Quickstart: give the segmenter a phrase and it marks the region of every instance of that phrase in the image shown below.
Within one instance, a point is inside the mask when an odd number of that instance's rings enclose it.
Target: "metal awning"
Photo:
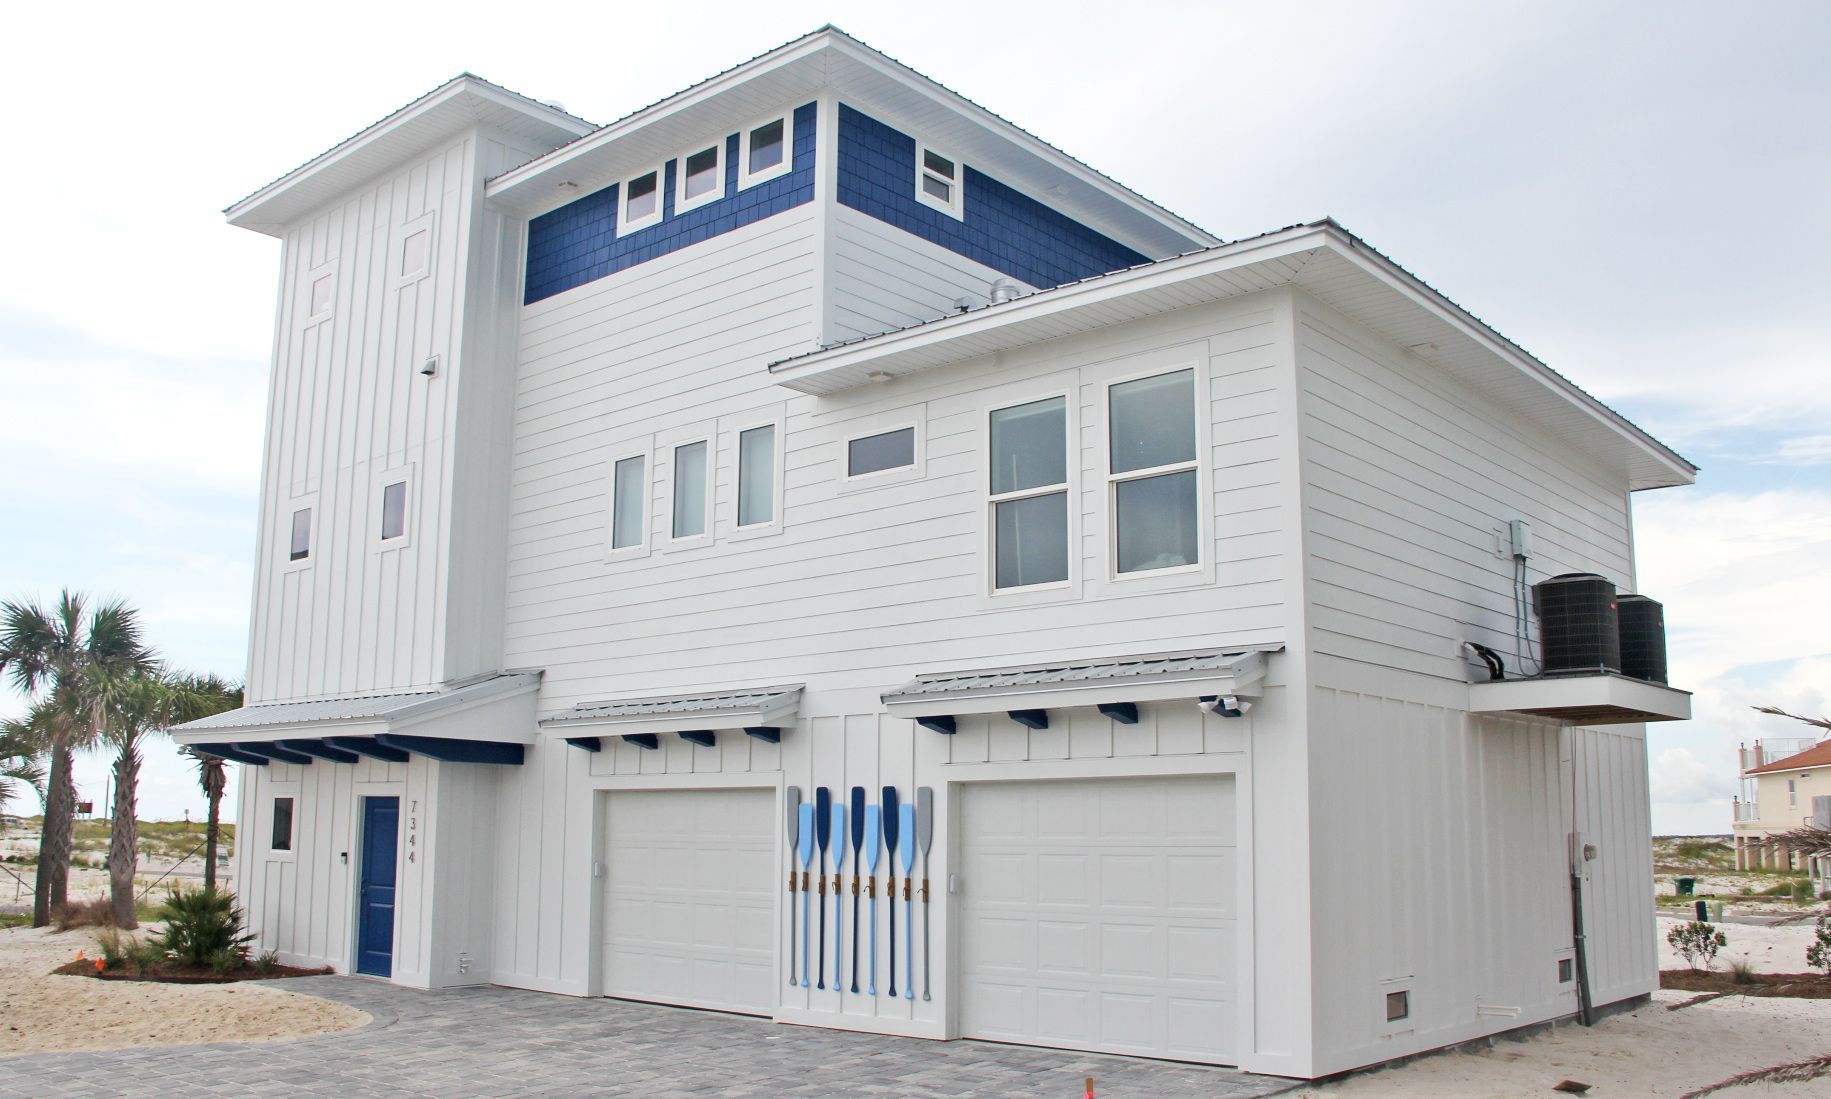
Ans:
[[[172,730],[173,739],[199,753],[252,765],[271,763],[355,763],[364,757],[402,763],[415,754],[442,761],[520,764],[525,746],[534,743],[534,700],[542,676],[538,671],[488,675],[417,691],[249,705],[182,725]]]
[[[582,703],[538,722],[547,735],[564,738],[569,744],[591,751],[600,750],[599,737],[618,734],[628,741],[649,749],[659,747],[658,734],[671,732],[697,745],[713,746],[718,731],[742,729],[746,734],[771,742],[779,742],[781,728],[792,725],[799,719],[801,684],[688,692]]]
[[[1660,684],[1616,674],[1600,674],[1500,680],[1470,684],[1468,711],[1478,714],[1516,714],[1549,719],[1568,725],[1598,725],[1690,720],[1691,693]]]
[[[1138,702],[1233,697],[1251,699],[1258,695],[1265,675],[1266,649],[1240,651],[1205,650],[1133,656],[1093,658],[1031,666],[924,674],[881,697],[890,715],[912,719],[935,731],[952,732],[951,718],[964,715],[1003,713],[1032,728],[1046,728],[1048,710],[1075,707],[1095,707],[1122,722],[1135,721]]]

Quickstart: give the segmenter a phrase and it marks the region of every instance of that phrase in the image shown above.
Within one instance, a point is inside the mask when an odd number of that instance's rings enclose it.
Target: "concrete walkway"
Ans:
[[[1083,1077],[1094,1076],[1099,1099],[1245,1099],[1290,1090],[1295,1082],[1279,1078],[1160,1062],[975,1042],[938,1042],[775,1025],[764,1020],[608,1000],[589,1000],[493,987],[423,992],[358,978],[322,977],[287,980],[282,987],[355,1005],[375,1018],[359,1030],[291,1041],[27,1055],[0,1059],[0,1097],[220,1095],[357,1097],[410,1094],[440,1097],[626,1095],[655,1099],[730,1097],[966,1097],[1040,1096],[1081,1099]]]

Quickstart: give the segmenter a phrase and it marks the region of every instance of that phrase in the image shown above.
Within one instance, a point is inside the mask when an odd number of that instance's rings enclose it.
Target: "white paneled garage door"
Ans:
[[[773,934],[775,799],[773,791],[745,789],[609,793],[605,818],[604,993],[610,996],[767,1015],[774,1005]]]
[[[961,819],[961,1030],[965,1037],[1226,1064],[1235,1063],[1235,871],[1234,786],[1230,776],[1033,783],[986,783],[965,787]]]

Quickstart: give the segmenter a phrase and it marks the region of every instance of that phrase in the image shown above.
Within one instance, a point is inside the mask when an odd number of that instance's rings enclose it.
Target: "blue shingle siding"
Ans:
[[[816,124],[816,104],[809,103],[793,111],[793,160],[790,172],[741,191],[737,190],[739,138],[735,133],[725,139],[725,196],[677,216],[674,209],[678,160],[671,160],[665,165],[662,221],[619,238],[616,233],[619,186],[614,184],[533,219],[529,223],[524,304],[530,304],[811,201],[814,193]]]
[[[964,167],[964,219],[956,219],[919,201],[915,196],[916,140],[847,106],[839,106],[839,157],[838,202],[1036,287],[1047,288],[1147,262],[1151,259],[1069,218],[970,167]]]

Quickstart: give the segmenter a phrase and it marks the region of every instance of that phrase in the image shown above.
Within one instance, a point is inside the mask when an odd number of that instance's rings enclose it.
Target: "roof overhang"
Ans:
[[[1159,258],[1214,243],[1219,239],[993,113],[829,25],[768,52],[606,126],[586,137],[497,177],[488,184],[487,195],[499,208],[531,218],[682,153],[688,144],[736,130],[777,110],[806,103],[825,90],[888,124],[943,146],[967,163],[1143,253]]]
[[[715,692],[682,691],[676,694],[586,703],[540,720],[539,725],[547,736],[569,738],[587,736],[793,726],[799,718],[802,688],[799,684]]]
[[[1266,655],[1265,651],[1228,652],[1208,651],[1056,663],[1029,667],[925,674],[881,697],[890,716],[920,721],[961,716],[1096,707],[1228,696],[1257,698],[1265,677]]]
[[[399,737],[456,741],[528,744],[535,743],[535,699],[541,677],[537,671],[494,676],[432,690],[334,699],[250,705],[174,728],[171,735],[177,743],[210,754],[213,747],[245,754],[269,754],[250,745],[270,745],[279,751],[335,760],[299,746],[289,747],[281,742],[331,740],[333,750],[353,750],[333,742],[349,738]]]
[[[272,236],[281,236],[287,226],[371,179],[469,129],[484,128],[548,151],[593,130],[592,123],[465,73],[413,101],[224,210],[230,224]]]
[[[1541,424],[1567,445],[1622,469],[1632,490],[1691,484],[1696,466],[1330,220],[1303,225],[1046,290],[777,362],[768,367],[776,381],[791,390],[816,395],[831,394],[1181,309],[1231,300],[1280,287],[1293,287],[1362,324],[1505,407]]]
[[[1479,714],[1519,714],[1581,726],[1690,720],[1691,694],[1659,684],[1618,675],[1603,674],[1488,681],[1469,685],[1469,712]]]

